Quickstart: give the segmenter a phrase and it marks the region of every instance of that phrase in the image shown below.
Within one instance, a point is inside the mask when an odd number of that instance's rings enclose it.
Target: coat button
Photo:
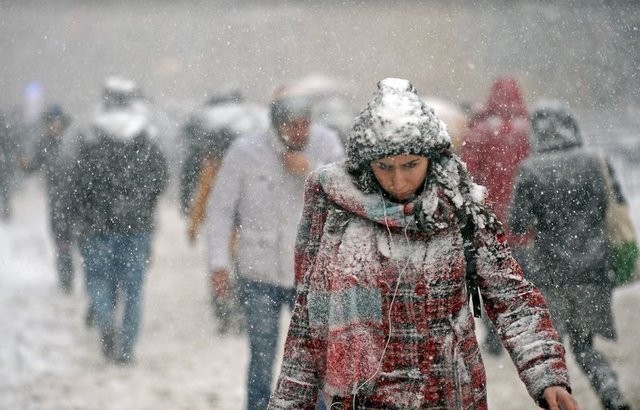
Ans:
[[[420,282],[415,286],[414,290],[417,295],[421,296],[425,296],[427,292],[427,288],[425,284],[426,283]]]

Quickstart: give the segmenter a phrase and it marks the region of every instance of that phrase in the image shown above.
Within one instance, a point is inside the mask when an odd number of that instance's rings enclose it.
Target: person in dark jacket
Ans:
[[[27,172],[43,171],[45,177],[51,229],[53,235],[56,257],[56,262],[59,284],[62,290],[67,293],[72,290],[74,277],[72,253],[73,239],[73,219],[70,206],[69,173],[73,165],[74,145],[68,142],[72,139],[66,133],[71,121],[69,117],[59,105],[50,105],[42,117],[43,132],[37,144],[33,158],[24,158],[20,160],[22,168]]]
[[[81,147],[74,175],[74,188],[82,241],[82,250],[87,278],[87,288],[95,322],[99,330],[102,350],[106,358],[120,364],[130,364],[134,358],[134,348],[138,333],[141,313],[143,283],[150,254],[151,241],[154,228],[154,212],[157,206],[159,196],[166,187],[168,174],[166,159],[151,134],[147,114],[143,106],[132,103],[127,105],[103,108],[93,123],[93,131]],[[116,314],[121,311],[123,316],[117,319]],[[122,303],[122,309],[117,308]]]
[[[512,230],[516,233],[524,233],[533,228],[536,234],[531,255],[529,277],[543,292],[549,304],[554,323],[560,334],[568,336],[572,352],[579,366],[587,375],[605,409],[630,409],[622,397],[614,371],[604,357],[593,347],[594,335],[600,335],[611,340],[616,338],[611,306],[612,294],[615,285],[611,268],[611,254],[605,235],[605,215],[607,204],[607,194],[603,172],[603,158],[584,149],[578,126],[571,112],[559,102],[542,104],[531,116],[533,155],[521,163],[516,179],[509,219]]]
[[[10,126],[5,113],[0,112],[0,218],[6,220],[10,219],[11,213],[11,193],[13,185],[15,166],[15,155],[17,151],[17,147],[9,128]]]

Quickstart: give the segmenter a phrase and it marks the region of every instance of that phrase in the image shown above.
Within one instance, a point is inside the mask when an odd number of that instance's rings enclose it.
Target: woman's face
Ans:
[[[378,182],[385,191],[394,198],[400,201],[410,199],[423,184],[425,180],[429,161],[426,157],[415,155],[395,155],[372,161],[370,165]]]

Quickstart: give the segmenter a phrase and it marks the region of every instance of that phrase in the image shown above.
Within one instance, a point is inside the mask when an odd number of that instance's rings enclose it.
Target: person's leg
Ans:
[[[119,363],[124,364],[132,363],[134,356],[134,348],[138,337],[141,317],[142,292],[149,254],[151,237],[149,233],[130,235],[121,235],[118,247],[118,285],[124,299],[122,330],[119,349],[116,358]]]
[[[107,358],[112,358],[114,346],[114,317],[116,290],[116,285],[113,271],[114,239],[108,235],[95,235],[85,239],[83,250],[83,257],[88,280],[87,285],[90,301],[90,305],[93,310],[94,319],[100,333],[100,340],[102,351]]]
[[[51,227],[56,254],[56,265],[58,276],[59,285],[66,294],[72,292],[73,282],[72,238],[71,227],[63,216],[60,211],[53,210],[50,215],[51,221]]]
[[[502,354],[503,350],[502,344],[496,331],[493,325],[485,313],[482,317],[482,321],[485,327],[486,331],[486,335],[483,344],[483,346],[489,354],[495,357],[498,357]]]
[[[270,397],[273,367],[278,339],[278,326],[282,304],[275,300],[277,296],[273,286],[268,285],[257,282],[240,279],[239,281],[242,300],[245,306],[247,331],[249,339],[250,357],[247,379],[247,409],[258,410],[266,408]]]
[[[582,370],[587,376],[592,386],[606,410],[614,409],[620,410],[629,408],[624,400],[620,391],[616,375],[604,356],[593,347],[593,335],[572,327],[568,325],[568,330],[571,348],[577,363]]]

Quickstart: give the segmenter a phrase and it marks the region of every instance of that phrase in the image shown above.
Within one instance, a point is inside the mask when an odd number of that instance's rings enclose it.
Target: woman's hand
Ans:
[[[577,403],[571,395],[564,387],[558,386],[551,386],[544,390],[543,396],[546,401],[548,405],[548,410],[579,410]]]

